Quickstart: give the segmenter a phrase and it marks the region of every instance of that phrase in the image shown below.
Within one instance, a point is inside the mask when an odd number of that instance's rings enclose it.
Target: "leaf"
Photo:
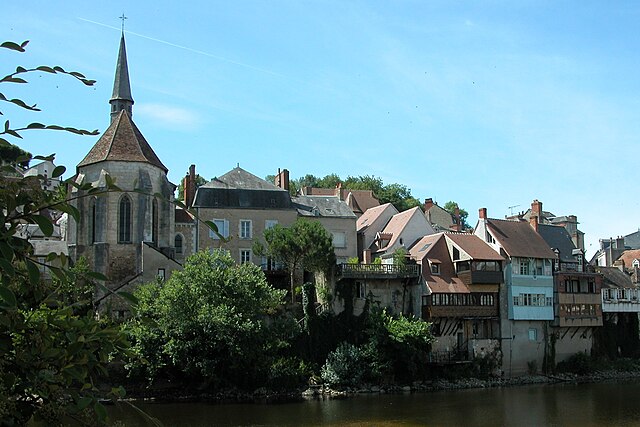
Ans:
[[[89,404],[93,402],[93,398],[89,397],[83,397],[79,399],[76,405],[77,410],[80,411],[84,410]]]
[[[106,281],[109,279],[103,274],[98,272],[92,271],[88,272],[87,271],[86,275],[91,278],[102,281]]]
[[[96,402],[94,406],[94,410],[98,419],[102,424],[106,421],[107,413],[105,408],[100,402]]]
[[[53,233],[54,229],[53,224],[50,219],[42,215],[33,215],[32,218],[38,225],[40,229],[46,237],[50,237]]]
[[[34,122],[35,123],[31,123],[25,128],[30,129],[44,129],[45,127],[45,125],[40,123]]]
[[[19,44],[10,41],[6,41],[1,44],[0,43],[0,47],[21,52],[25,52],[24,45],[25,47],[27,42],[28,44],[28,41],[22,43],[24,44],[20,45],[17,45]]]
[[[14,293],[9,289],[1,285],[0,286],[0,296],[11,308],[15,308],[17,304],[17,301]]]
[[[138,298],[137,298],[132,294],[128,292],[122,291],[116,293],[131,304],[133,305],[137,305],[138,303]]]
[[[1,258],[0,259],[0,273],[9,277],[13,277],[15,274],[15,270],[12,264],[7,259]]]
[[[63,166],[56,166],[52,173],[52,178],[57,178],[61,176],[66,170],[67,169]]]
[[[37,265],[32,261],[28,258],[25,258],[25,262],[27,269],[28,274],[30,283],[33,285],[37,285],[39,283],[40,279],[40,271]]]
[[[37,70],[49,73],[56,73],[54,69],[48,66],[39,66],[35,69]]]

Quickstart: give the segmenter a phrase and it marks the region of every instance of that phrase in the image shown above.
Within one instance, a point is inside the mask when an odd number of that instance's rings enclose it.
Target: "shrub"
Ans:
[[[557,364],[557,370],[560,372],[564,372],[573,373],[579,375],[586,375],[594,370],[594,362],[590,356],[583,352],[579,352],[571,356],[567,359]]]
[[[321,369],[321,376],[325,384],[332,386],[356,386],[361,382],[364,373],[363,368],[364,355],[362,350],[358,347],[343,341],[333,352],[328,355],[326,362]]]
[[[312,374],[311,368],[302,360],[296,357],[282,357],[275,360],[270,366],[268,378],[268,386],[275,390],[288,390],[296,388],[306,383]]]

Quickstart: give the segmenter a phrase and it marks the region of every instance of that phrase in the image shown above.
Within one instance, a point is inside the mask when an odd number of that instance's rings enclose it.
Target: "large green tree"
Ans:
[[[99,382],[106,376],[106,368],[110,359],[127,351],[128,343],[118,327],[96,319],[91,309],[90,292],[76,292],[78,284],[86,291],[86,280],[101,278],[81,267],[70,269],[64,253],[49,253],[44,261],[35,257],[33,246],[23,231],[25,224],[36,224],[47,238],[53,234],[54,226],[48,212],[55,210],[67,213],[78,220],[78,211],[69,204],[64,191],[50,192],[43,190],[46,176],[20,177],[12,166],[5,165],[0,175],[0,328],[0,425],[56,425],[62,423],[100,424],[106,422],[106,411],[100,400],[108,395],[98,389]],[[0,146],[7,147],[20,140],[27,131],[49,129],[84,135],[97,133],[69,127],[32,123],[15,127],[7,119],[0,135]],[[27,84],[27,76],[33,73],[65,74],[89,86],[95,83],[79,73],[66,71],[60,67],[41,66],[28,69],[20,66],[0,80],[2,86]],[[3,106],[37,112],[36,106],[0,93],[0,102]],[[17,52],[24,52],[27,43],[4,42],[0,47]],[[51,174],[54,179],[64,174],[65,168],[59,165]],[[123,391],[118,388],[112,390],[111,396],[121,396]],[[27,156],[13,159],[18,163],[28,160]],[[62,186],[77,185],[71,180],[66,180]],[[81,187],[92,193],[91,185]]]
[[[335,263],[335,254],[331,236],[318,221],[314,221],[299,217],[291,226],[285,227],[278,225],[270,229],[265,230],[264,235],[265,245],[258,241],[254,243],[254,252],[259,255],[270,257],[283,264],[287,267],[290,277],[291,302],[296,302],[296,286],[302,283],[296,284],[296,273],[301,269],[313,272],[325,272]]]
[[[128,329],[139,357],[133,360],[130,366],[133,370],[142,371],[150,378],[156,378],[163,374],[191,381],[198,385],[209,383],[214,386],[252,386],[259,382],[268,370],[271,358],[285,342],[279,338],[277,322],[267,321],[267,316],[274,316],[282,303],[285,292],[271,287],[259,267],[251,263],[237,265],[226,250],[200,251],[188,258],[183,271],[175,271],[165,283],[152,283],[141,287],[135,294],[139,301],[138,317],[131,320]],[[156,322],[147,322],[146,318],[152,318]]]
[[[467,221],[468,217],[468,212],[465,210],[459,207],[458,203],[454,201],[448,201],[443,207],[443,209],[450,213],[455,218],[457,208],[459,213],[460,219],[460,224],[463,230],[469,229],[471,228]]]

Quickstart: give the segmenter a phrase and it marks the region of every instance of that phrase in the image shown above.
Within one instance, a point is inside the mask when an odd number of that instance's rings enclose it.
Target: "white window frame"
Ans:
[[[356,281],[356,298],[361,299],[365,299],[366,297],[366,283],[361,281]]]
[[[332,243],[335,249],[336,248],[346,248],[347,246],[347,233],[345,232],[331,232],[332,236]],[[336,237],[338,236],[342,236],[342,242],[340,242]]]
[[[238,235],[240,239],[252,239],[252,230],[253,232],[252,220],[246,219],[243,219],[239,220],[239,228]]]
[[[537,341],[537,329],[535,328],[529,328],[528,331],[528,337],[529,341]]]
[[[251,263],[252,261],[253,254],[251,249],[243,248],[239,250],[239,264]],[[247,255],[247,257],[245,260],[245,255]]]
[[[227,219],[216,218],[211,220],[218,228],[218,233],[224,238],[229,238],[229,223]],[[209,238],[216,240],[220,240],[219,234],[214,233],[213,230],[209,230]]]
[[[440,265],[441,264],[437,263],[430,262],[430,268],[431,274],[436,275],[440,275]]]
[[[272,219],[267,219],[269,220],[265,220],[265,226],[264,228],[265,230],[270,229],[274,227],[278,224],[278,220]]]

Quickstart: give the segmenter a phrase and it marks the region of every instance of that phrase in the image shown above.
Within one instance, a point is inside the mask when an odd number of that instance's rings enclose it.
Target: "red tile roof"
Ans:
[[[618,259],[624,261],[624,267],[627,268],[631,268],[633,263],[634,259],[636,259],[640,260],[640,249],[636,249],[634,250],[628,250],[624,251]]]
[[[446,237],[453,241],[456,245],[470,256],[473,260],[498,261],[502,261],[505,259],[499,253],[494,250],[485,242],[477,236],[472,234],[456,233],[445,233]]]
[[[375,222],[378,217],[389,207],[395,211],[395,213],[398,213],[397,209],[389,203],[385,204],[381,205],[370,208],[365,211],[364,214],[357,219],[356,227],[358,232],[362,230],[370,225]]]
[[[422,274],[425,281],[431,292],[438,293],[470,293],[470,289],[457,276],[454,269],[443,233],[439,233],[431,235],[425,236],[416,242],[409,250],[411,256],[419,262],[422,266]],[[430,267],[429,263],[436,263],[440,265],[440,274],[435,274],[431,273]]]
[[[487,219],[487,225],[492,234],[505,251],[511,257],[524,257],[548,259],[555,259],[556,255],[544,240],[531,226],[527,221],[511,220]]]
[[[149,163],[167,172],[168,170],[159,159],[151,147],[125,110],[122,110],[114,120],[85,157],[77,166],[80,167],[104,161],[144,162]]]

